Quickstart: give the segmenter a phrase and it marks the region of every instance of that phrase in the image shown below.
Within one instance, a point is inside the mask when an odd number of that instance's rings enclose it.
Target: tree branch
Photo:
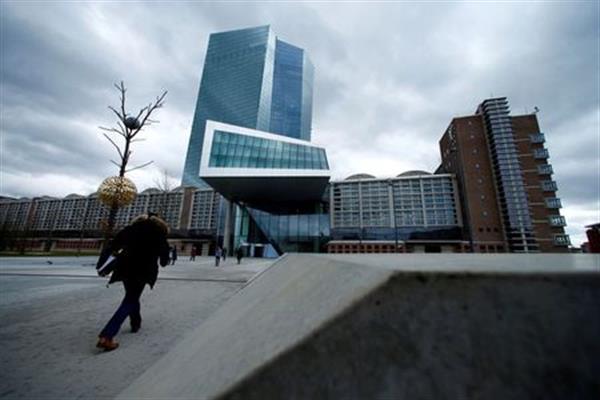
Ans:
[[[123,81],[120,82],[120,87],[118,87],[116,88],[120,91],[121,107],[121,112],[123,116],[122,121],[124,122],[126,117],[125,106],[125,99],[126,89],[124,85]]]
[[[114,107],[110,106],[107,107],[112,111],[112,112],[116,114],[120,121],[124,121],[124,119],[125,117],[120,114]]]
[[[109,160],[119,168],[119,174],[121,177],[124,173],[133,171],[137,169],[143,168],[153,163],[152,161],[127,169],[127,165],[130,159],[131,153],[130,145],[134,142],[144,141],[144,138],[137,139],[133,139],[144,127],[159,122],[157,121],[149,118],[155,110],[163,107],[167,93],[165,90],[160,96],[157,96],[155,101],[140,109],[136,117],[138,121],[139,126],[133,129],[128,127],[126,123],[127,116],[126,109],[126,94],[127,90],[122,80],[119,84],[114,83],[114,86],[119,92],[120,107],[108,106],[109,110],[116,115],[117,119],[116,127],[109,128],[100,126],[99,129],[105,132],[103,134],[108,141],[115,147],[121,159],[120,164],[113,160]],[[111,137],[114,132],[120,135],[125,139],[125,145],[122,150],[117,143]]]
[[[150,103],[148,107],[146,107],[145,114],[140,124],[139,128],[138,128],[132,132],[131,137],[135,137],[146,124],[149,118],[153,112],[157,109],[161,108],[164,104],[164,100],[168,92],[169,91],[164,91],[161,95],[157,97],[156,102]]]
[[[114,128],[110,128],[99,126],[98,128],[104,131],[112,133],[117,133],[122,136],[125,137],[125,133],[121,130]]]
[[[137,169],[143,168],[153,163],[155,161],[151,161],[144,164],[140,165],[139,165],[130,169],[128,169],[124,172],[130,172]]]
[[[139,119],[143,113],[145,111],[149,108],[147,107],[145,107],[141,109],[138,113],[136,117],[136,119],[138,119],[139,121]]]
[[[123,159],[123,154],[121,150],[117,144],[106,134],[105,133],[103,134],[116,149],[121,159],[122,161]]]

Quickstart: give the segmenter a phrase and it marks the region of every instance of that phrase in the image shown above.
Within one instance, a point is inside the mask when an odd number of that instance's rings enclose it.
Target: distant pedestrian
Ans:
[[[175,265],[175,263],[177,259],[178,255],[177,256],[177,251],[176,246],[173,246],[171,249],[171,265]]]
[[[169,259],[169,247],[166,239],[168,231],[168,225],[155,214],[149,213],[137,217],[127,226],[119,232],[111,243],[108,254],[118,254],[118,265],[112,274],[109,283],[122,281],[125,289],[124,299],[112,317],[100,333],[97,347],[106,351],[115,350],[119,345],[114,339],[125,319],[130,318],[131,331],[135,333],[141,328],[140,297],[146,284],[152,288],[157,280],[158,272],[157,260],[162,267],[168,265]],[[98,262],[100,266],[106,261],[101,257]]]
[[[222,257],[224,263],[226,261],[227,253],[227,248],[223,247],[222,252]]]
[[[241,245],[237,248],[236,253],[237,262],[238,266],[240,264],[243,257],[243,249]]]
[[[215,266],[218,267],[220,262],[220,259],[223,253],[221,248],[218,245],[215,251]]]
[[[190,261],[195,261],[196,256],[197,254],[197,250],[195,245],[193,245],[191,251],[190,257]]]

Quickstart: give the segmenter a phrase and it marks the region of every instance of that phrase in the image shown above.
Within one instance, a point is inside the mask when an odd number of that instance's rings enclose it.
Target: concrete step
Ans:
[[[600,259],[596,256],[574,255],[304,255],[291,254],[284,257],[248,284],[210,318],[122,393],[119,398],[281,399],[298,398],[394,398],[426,399],[437,398],[590,398],[600,393]]]

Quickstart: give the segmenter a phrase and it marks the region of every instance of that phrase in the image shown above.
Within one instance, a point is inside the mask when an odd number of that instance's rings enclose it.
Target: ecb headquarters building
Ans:
[[[329,235],[327,215],[322,197],[330,176],[325,148],[311,144],[312,99],[314,67],[304,50],[279,39],[267,25],[253,28],[216,33],[210,36],[182,179],[182,186],[211,187],[224,197],[219,225],[219,242],[230,251],[238,246],[252,243],[254,248],[265,255],[281,253],[285,251],[319,251],[320,241]]]

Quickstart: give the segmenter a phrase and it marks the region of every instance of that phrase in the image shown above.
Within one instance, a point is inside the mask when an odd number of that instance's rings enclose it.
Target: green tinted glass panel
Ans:
[[[223,131],[215,131],[209,161],[209,167],[260,168],[291,169],[328,169],[325,152],[323,149],[313,147],[267,139],[254,137]]]

